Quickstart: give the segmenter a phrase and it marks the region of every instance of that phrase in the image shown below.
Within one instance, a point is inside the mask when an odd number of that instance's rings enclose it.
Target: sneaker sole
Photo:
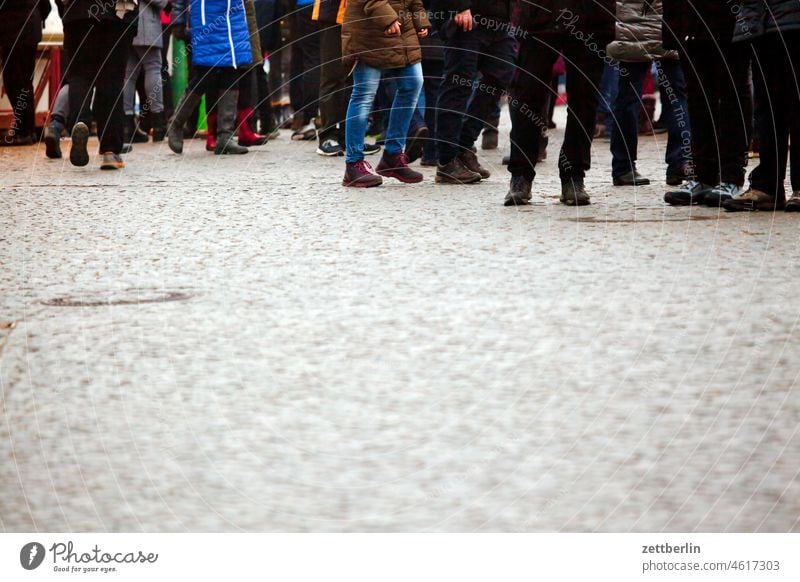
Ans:
[[[89,137],[89,129],[83,124],[75,126],[72,133],[72,143],[70,151],[70,161],[72,165],[80,167],[88,165],[89,161],[89,156],[87,148]]]
[[[464,185],[478,183],[483,179],[479,176],[474,179],[468,181],[458,180],[454,178],[438,174],[435,177],[435,183],[440,184]]]
[[[327,152],[323,151],[320,147],[316,151],[317,154],[321,156],[328,157],[334,157],[343,156],[345,151],[341,150],[333,152]]]
[[[693,199],[688,200],[684,198],[680,198],[674,197],[667,193],[664,198],[664,202],[672,206],[688,206],[697,205],[700,203],[699,200],[696,201]]]
[[[101,164],[100,169],[103,170],[117,170],[122,169],[126,166],[125,165],[124,163],[116,163],[112,164]]]
[[[346,180],[342,180],[342,187],[361,188],[369,188],[381,186],[383,182],[372,183],[358,182],[347,182]]]
[[[375,170],[380,175],[389,178],[393,178],[403,183],[419,183],[424,180],[424,176],[421,175],[417,178],[411,178],[411,179],[403,177],[390,170]]]
[[[636,181],[632,182],[625,182],[620,180],[614,179],[612,184],[615,186],[641,186],[650,185],[651,183],[649,179]],[[680,185],[680,181],[678,184],[667,184],[669,185]]]
[[[531,204],[531,198],[523,198],[511,197],[505,199],[504,204],[505,207],[524,206]]]

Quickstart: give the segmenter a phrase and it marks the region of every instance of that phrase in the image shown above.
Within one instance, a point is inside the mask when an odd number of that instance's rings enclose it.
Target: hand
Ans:
[[[427,28],[425,29],[419,30],[417,33],[420,39],[421,38],[425,38],[428,36],[429,32]]]
[[[455,23],[465,32],[470,32],[473,28],[473,19],[470,8],[459,13],[454,17]]]
[[[387,36],[393,36],[401,34],[401,25],[399,21],[395,21],[393,24],[386,28],[384,34]]]

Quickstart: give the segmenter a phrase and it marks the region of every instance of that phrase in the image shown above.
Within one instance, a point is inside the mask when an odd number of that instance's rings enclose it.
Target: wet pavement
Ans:
[[[391,184],[369,191],[342,189],[343,160],[316,157],[315,144],[291,142],[285,131],[280,139],[241,157],[212,157],[196,139],[181,158],[161,144],[137,145],[120,173],[46,160],[42,148],[0,149],[0,529],[7,531],[800,531],[800,433],[798,295],[800,221],[782,212],[733,215],[706,208],[670,208],[663,204],[663,140],[643,139],[640,167],[654,185],[630,189],[610,186],[608,142],[595,143],[595,166],[587,181],[594,203],[580,210],[559,205],[556,163],[542,164],[531,207],[503,208],[507,177],[500,163],[503,149],[479,154],[496,175],[472,187],[434,186],[430,168],[422,185]]]

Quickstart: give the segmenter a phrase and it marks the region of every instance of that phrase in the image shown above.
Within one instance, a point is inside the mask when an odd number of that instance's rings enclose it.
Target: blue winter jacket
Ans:
[[[191,60],[193,66],[222,67],[237,67],[252,64],[252,57],[250,39],[244,4],[244,0],[191,0],[191,35],[192,47]]]

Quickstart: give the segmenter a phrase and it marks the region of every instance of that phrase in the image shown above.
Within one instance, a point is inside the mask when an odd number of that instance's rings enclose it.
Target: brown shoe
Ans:
[[[473,172],[478,173],[481,177],[481,179],[487,179],[491,176],[491,172],[482,166],[479,162],[476,154],[472,150],[467,150],[461,153],[459,157],[466,168]]]
[[[382,157],[376,170],[379,175],[394,178],[405,183],[418,183],[422,181],[424,177],[421,173],[411,169],[408,165],[408,160],[405,153],[393,154],[384,151]]]
[[[722,205],[725,210],[730,212],[753,211],[766,211],[783,210],[785,205],[785,201],[777,200],[765,192],[756,189],[751,187],[744,192],[730,199],[724,201]]]
[[[380,186],[383,182],[381,176],[377,175],[369,163],[363,160],[346,164],[346,170],[342,185],[346,187],[353,187],[366,188]]]
[[[437,164],[437,169],[435,179],[435,183],[446,184],[469,184],[481,181],[481,175],[471,170],[465,166],[460,158],[456,157],[445,165]]]

